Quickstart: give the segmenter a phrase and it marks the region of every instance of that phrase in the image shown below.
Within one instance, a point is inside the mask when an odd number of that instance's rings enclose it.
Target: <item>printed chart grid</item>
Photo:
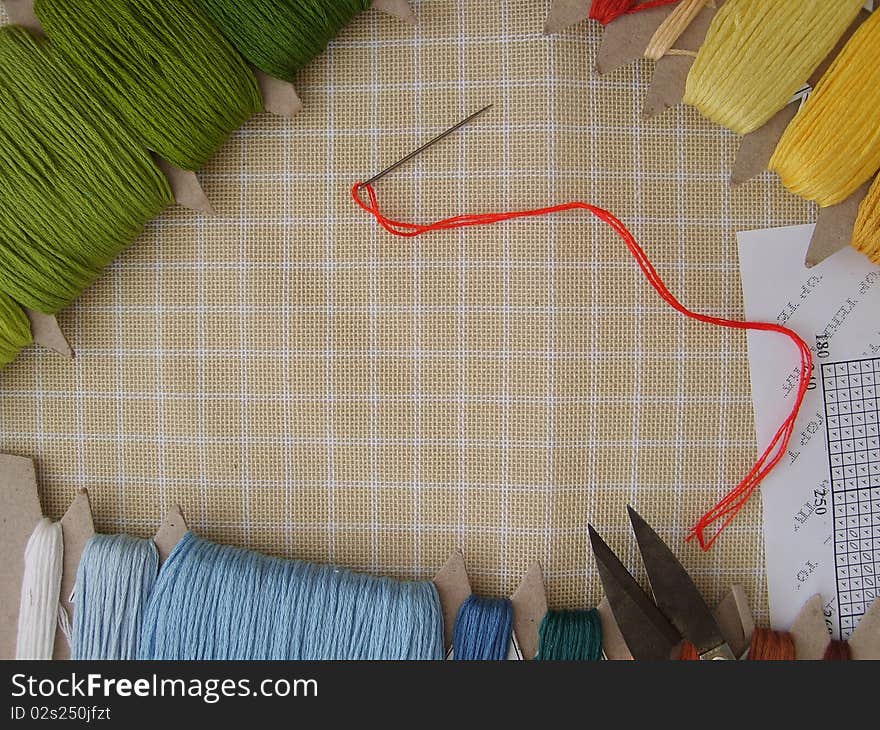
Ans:
[[[880,423],[878,389],[880,382],[880,358],[823,364],[822,369],[826,414],[834,516],[834,541],[840,637],[847,640],[877,595],[877,576],[880,565]]]

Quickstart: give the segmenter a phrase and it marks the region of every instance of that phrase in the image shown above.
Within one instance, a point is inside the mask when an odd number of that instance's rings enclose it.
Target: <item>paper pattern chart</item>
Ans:
[[[862,616],[877,596],[877,576],[880,565],[880,445],[878,395],[880,379],[880,357],[822,365],[822,376],[825,402],[834,525],[834,546],[839,614],[838,629],[842,638],[848,638]]]
[[[852,249],[843,250],[812,269],[801,265],[814,229],[811,225],[738,233],[746,316],[751,320],[774,322],[793,328],[812,348],[816,367],[788,451],[777,469],[761,484],[771,622],[774,628],[789,630],[805,600],[818,593],[824,598],[827,628],[837,638],[847,638],[876,595],[880,518],[880,460],[878,456],[876,370],[880,357],[880,268]],[[747,335],[758,445],[762,451],[791,408],[800,375],[791,345],[772,334],[758,332]]]

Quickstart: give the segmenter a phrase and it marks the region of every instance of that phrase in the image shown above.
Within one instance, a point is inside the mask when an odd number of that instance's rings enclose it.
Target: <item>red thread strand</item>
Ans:
[[[669,291],[643,249],[623,223],[610,212],[584,202],[577,201],[531,210],[478,214],[464,214],[427,224],[418,224],[398,221],[384,215],[379,208],[376,190],[370,185],[356,183],[352,189],[352,197],[363,210],[371,214],[384,229],[395,236],[414,237],[430,232],[493,224],[518,219],[536,217],[584,209],[612,228],[627,247],[650,284],[664,301],[681,314],[700,322],[733,329],[774,332],[785,336],[793,342],[800,355],[800,381],[795,402],[789,414],[765,450],[743,480],[701,518],[688,534],[687,541],[696,538],[704,551],[710,549],[721,533],[737,515],[763,480],[776,466],[784,456],[795,427],[796,420],[809,386],[813,364],[812,352],[807,344],[792,330],[777,324],[734,320],[697,313],[687,308]],[[706,531],[717,523],[721,523],[708,539]],[[365,190],[370,201],[365,203],[361,194]]]
[[[589,17],[603,24],[607,25],[622,16],[643,11],[648,9],[676,4],[681,0],[651,0],[639,4],[637,0],[593,0]]]

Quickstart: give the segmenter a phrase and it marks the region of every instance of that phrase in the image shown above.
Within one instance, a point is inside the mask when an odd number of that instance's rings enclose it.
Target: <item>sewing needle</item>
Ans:
[[[364,186],[372,184],[393,171],[464,126],[494,106],[492,103],[475,112],[431,140],[406,156],[381,172],[371,178],[363,184]]]

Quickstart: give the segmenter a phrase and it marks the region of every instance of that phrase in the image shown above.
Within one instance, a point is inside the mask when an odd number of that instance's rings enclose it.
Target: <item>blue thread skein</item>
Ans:
[[[455,621],[453,637],[453,659],[458,660],[475,660],[498,661],[507,659],[513,630],[513,614],[511,601],[506,598],[492,599],[471,595],[460,607]]]
[[[106,535],[96,534],[86,543],[77,571],[74,594],[74,607],[71,658],[75,660],[128,660],[137,658],[143,611],[157,575],[159,559],[155,542],[124,535]]]
[[[402,582],[320,565],[265,556],[249,550],[216,544],[188,532],[179,542],[161,569],[145,610],[138,658],[143,659],[184,660],[324,660],[331,659],[378,660],[443,659],[443,617],[437,589],[432,582]]]

